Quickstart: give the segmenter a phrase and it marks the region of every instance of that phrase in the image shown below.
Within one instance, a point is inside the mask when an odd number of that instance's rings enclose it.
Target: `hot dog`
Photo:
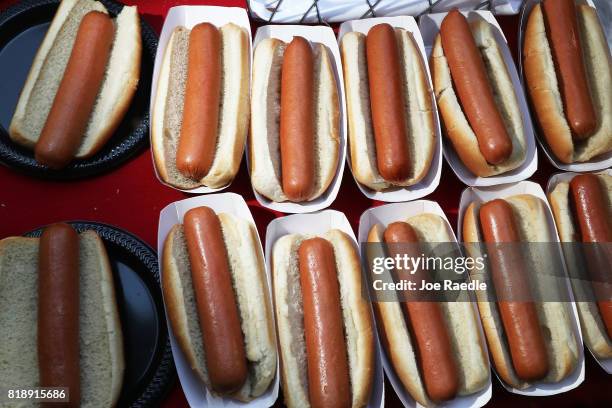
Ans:
[[[98,153],[119,127],[129,108],[139,82],[142,46],[140,21],[137,6],[125,6],[111,19],[103,2],[92,0],[80,0],[77,8],[74,0],[58,2],[57,11],[31,64],[9,127],[9,135],[13,141],[33,151],[34,157],[38,162],[52,169],[61,169],[74,159],[87,159]],[[128,131],[138,123],[132,123],[123,128]]]
[[[314,104],[314,66],[313,55],[309,42],[301,37],[294,37],[285,50],[281,71],[280,120],[280,147],[282,183],[283,191],[290,201],[305,201],[311,196],[314,186],[315,174],[314,141],[314,123],[315,119]]]
[[[600,182],[597,176],[593,174],[582,174],[574,177],[570,183],[570,188],[578,217],[577,217],[583,242],[593,243],[602,242],[612,242],[612,228],[609,211],[607,204],[606,191],[604,191]]]
[[[301,203],[314,200],[325,193],[334,179],[339,159],[339,99],[334,70],[327,47],[321,43],[310,42],[304,38],[295,36],[288,44],[276,38],[266,38],[258,43],[253,55],[253,85],[251,95],[251,130],[249,134],[249,161],[251,181],[255,191],[268,200],[276,202],[292,201]]]
[[[492,89],[488,79],[486,69],[479,51],[475,42],[467,20],[456,8],[445,17],[440,28],[442,47],[449,66],[454,86],[457,92],[461,105],[478,140],[479,149],[488,163],[494,165],[500,164],[507,160],[512,152],[512,143],[493,95]]]
[[[399,50],[394,30],[389,24],[380,24],[371,28],[366,37],[367,67],[370,95],[370,102],[376,147],[377,168],[383,178],[390,181],[400,182],[410,176],[410,166],[405,113],[405,105],[402,84]]]
[[[597,160],[599,156],[612,150],[612,76],[609,48],[595,8],[575,0],[544,0],[539,4],[535,4],[529,13],[524,36],[522,59],[528,93],[546,143],[556,159],[563,163],[570,163]]]
[[[306,406],[321,407],[364,407],[368,405],[374,376],[374,349],[373,324],[369,307],[360,290],[359,258],[353,242],[344,232],[331,230],[320,236],[286,235],[275,241],[272,256],[274,300],[281,357],[282,384],[285,403],[289,408]]]
[[[525,381],[535,381],[544,377],[549,369],[546,351],[535,305],[532,301],[516,301],[530,298],[529,280],[526,274],[526,268],[521,256],[519,248],[513,245],[521,241],[512,208],[505,200],[497,199],[488,202],[480,207],[479,217],[485,243],[490,243],[489,250],[492,272],[492,279],[499,297],[498,304],[505,333],[507,337],[513,365],[518,377]],[[510,244],[503,247],[495,244]]]
[[[480,333],[478,318],[469,300],[443,302],[419,290],[406,292],[390,292],[378,293],[379,301],[374,303],[379,331],[386,355],[397,377],[410,396],[422,406],[436,406],[455,397],[473,394],[485,388],[489,381],[489,366],[484,350],[484,338]],[[398,254],[419,258],[432,255],[429,245],[438,245],[442,242],[446,243],[443,250],[445,254],[455,240],[451,230],[439,215],[424,213],[399,221],[392,222],[385,227],[378,223],[369,230],[366,254],[369,263],[380,256],[395,258]],[[424,280],[430,282],[435,271],[420,266],[417,270],[388,270],[388,276],[377,274],[374,279],[399,282],[406,280],[413,282],[415,288],[420,289]]]
[[[457,394],[459,386],[458,373],[446,325],[440,305],[435,302],[416,301],[403,303],[414,335],[423,379],[429,398],[435,402],[445,401],[451,399]],[[416,257],[420,256],[421,251],[414,245],[419,243],[418,237],[410,225],[405,222],[395,222],[388,225],[384,233],[384,241],[389,244],[396,244],[389,247],[390,256],[394,257],[399,254],[397,244],[410,244],[410,256]],[[424,277],[422,271],[418,271],[414,276],[417,280]]]
[[[246,402],[257,398],[268,389],[276,373],[276,352],[270,305],[261,249],[255,229],[250,222],[225,213],[217,214],[210,207],[195,207],[186,212],[182,224],[176,224],[168,234],[164,244],[162,274],[162,285],[167,314],[178,342],[192,368],[213,395]],[[254,303],[248,299],[258,299]]]
[[[479,16],[468,15],[468,19],[456,9],[445,16],[435,40],[430,61],[433,73],[434,90],[445,132],[463,165],[476,176],[483,177],[494,176],[518,168],[526,159],[526,136],[523,124],[523,115],[519,107],[517,94],[509,72],[515,68],[508,65],[503,56],[501,47],[506,45],[499,41],[494,27]]]
[[[37,161],[52,168],[61,168],[66,166],[74,157],[83,139],[104,75],[114,37],[115,26],[107,14],[96,11],[92,11],[85,16],[81,22],[72,51],[61,82],[45,124],[35,148],[35,156]]]
[[[218,125],[222,67],[221,56],[221,37],[217,28],[209,23],[202,23],[197,25],[192,29],[189,37],[188,58],[182,124],[176,156],[176,167],[187,178],[198,180],[207,174],[213,162],[218,135]]]
[[[242,387],[247,377],[247,368],[244,341],[240,325],[240,319],[230,275],[228,259],[219,220],[212,209],[205,207],[199,207],[186,212],[184,220],[184,229],[200,323],[207,366],[212,389],[218,393],[229,394],[236,392]]]
[[[581,352],[574,328],[573,316],[568,303],[563,300],[568,298],[564,279],[551,275],[549,271],[558,271],[563,262],[550,231],[547,208],[542,200],[532,195],[521,194],[481,203],[471,202],[463,214],[463,237],[468,254],[474,258],[482,257],[485,261],[483,268],[473,268],[470,272],[470,278],[487,284],[487,291],[477,291],[478,306],[495,368],[502,381],[512,387],[522,389],[541,383],[558,383],[575,372]],[[487,253],[472,243],[485,243]]]
[[[40,380],[40,387],[68,387],[69,403],[65,406],[76,407],[80,406],[79,332],[79,235],[69,224],[59,223],[45,227],[40,240],[38,281],[39,285],[38,302],[38,353]]]
[[[556,69],[558,76],[563,103],[567,118],[574,137],[579,140],[585,139],[593,133],[597,125],[597,118],[590,94],[588,81],[583,61],[583,55],[577,19],[575,0],[544,0],[542,3],[549,40]]]
[[[67,223],[56,223],[43,228],[41,237],[10,237],[0,240],[0,335],[2,342],[0,384],[13,389],[62,388],[62,390],[39,392],[40,401],[30,401],[27,405],[49,407],[53,406],[70,407],[116,407],[122,391],[125,367],[123,336],[115,292],[113,270],[102,238],[92,229],[78,233]]]
[[[559,181],[549,193],[549,199],[561,241],[564,243],[563,248],[581,324],[584,341],[593,354],[599,358],[612,358],[612,337],[610,331],[610,308],[612,297],[610,281],[610,265],[612,261],[610,228],[612,193],[612,177],[608,174],[570,174],[568,179]]]
[[[304,312],[304,332],[308,362],[309,399],[312,406],[323,407],[348,407],[351,402],[349,373],[342,319],[336,263],[332,245],[324,238],[312,238],[303,241],[298,250],[298,255]]]
[[[176,26],[166,44],[155,90],[151,123],[151,140],[154,163],[157,173],[163,182],[177,188],[189,190],[200,187],[219,188],[227,186],[234,178],[238,170],[243,153],[249,121],[248,100],[250,85],[250,54],[249,35],[243,27],[230,23],[218,27],[210,23],[200,23],[190,29],[184,26]]]
[[[612,265],[612,249],[609,244],[612,240],[611,216],[607,202],[607,191],[604,191],[602,184],[597,176],[592,174],[582,174],[574,177],[570,183],[570,188],[582,242],[589,244],[600,244],[599,246],[589,245],[584,248],[590,276],[594,284],[594,289],[600,314],[607,331],[608,337],[612,340],[612,291],[610,287],[610,265]]]
[[[433,117],[433,101],[430,95],[430,84],[423,59],[412,34],[405,29],[382,23],[372,27],[366,32],[351,31],[343,35],[340,41],[346,96],[351,169],[357,181],[369,189],[380,191],[395,187],[406,187],[416,184],[426,176],[430,168],[436,144]]]

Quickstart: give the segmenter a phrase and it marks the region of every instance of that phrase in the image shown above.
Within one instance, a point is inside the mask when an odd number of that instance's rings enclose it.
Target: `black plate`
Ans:
[[[105,172],[121,164],[147,144],[148,140],[150,88],[157,44],[157,36],[151,27],[141,18],[142,53],[141,72],[138,87],[129,110],[115,133],[102,149],[96,155],[89,159],[75,161],[63,170],[52,170],[36,162],[32,152],[12,142],[8,135],[8,128],[22,88],[37,50],[44,37],[59,4],[59,0],[25,0],[4,11],[0,16],[0,162],[29,175],[47,179],[63,180],[84,178]],[[124,5],[108,0],[100,0],[112,16],[116,16]]]
[[[160,284],[160,277],[156,252],[148,245],[129,233],[112,226],[93,222],[73,221],[69,222],[77,231],[94,230],[103,240],[109,257],[113,273],[118,305],[123,333],[126,369],[118,407],[145,407],[158,406],[170,387],[175,383],[176,375],[165,317]],[[40,237],[43,228],[24,234],[31,237]]]

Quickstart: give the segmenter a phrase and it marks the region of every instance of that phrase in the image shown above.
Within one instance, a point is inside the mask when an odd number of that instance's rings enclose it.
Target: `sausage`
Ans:
[[[612,227],[608,208],[604,190],[597,176],[593,174],[581,174],[574,177],[570,183],[570,188],[577,215],[580,230],[583,242],[612,242]]]
[[[280,142],[281,162],[281,174],[283,191],[289,200],[298,202],[307,200],[312,194],[315,181],[314,120],[314,57],[309,43],[305,38],[295,36],[286,48],[282,64],[281,81]]]
[[[384,179],[390,181],[400,182],[410,177],[411,167],[408,144],[403,90],[399,51],[394,29],[388,24],[378,24],[369,30],[366,39],[367,66],[373,127],[375,139],[377,164],[379,172]]]
[[[303,304],[303,315],[307,360],[308,384],[310,405],[314,407],[351,407],[350,382],[346,343],[344,333],[338,279],[334,251],[330,242],[322,238],[304,239],[298,250],[298,258]]]
[[[497,302],[502,322],[509,346],[512,363],[517,376],[524,381],[534,381],[545,377],[549,369],[549,363],[543,335],[539,322],[536,308],[531,296],[526,268],[520,249],[516,243],[521,242],[515,217],[511,206],[505,201],[501,199],[495,199],[482,205],[479,214],[484,240],[488,244],[487,248],[492,272],[492,280],[497,297]]]
[[[544,0],[542,4],[548,38],[550,44],[567,119],[575,140],[582,140],[587,138],[595,131],[597,124],[597,117],[590,93],[583,57],[577,20],[576,9],[574,0]]]
[[[597,301],[598,308],[606,329],[609,338],[612,339],[612,290],[610,286],[610,265],[612,265],[612,230],[610,213],[608,209],[604,189],[597,176],[592,174],[582,174],[574,177],[569,184],[576,217],[578,221],[582,243],[589,243],[584,247],[589,273],[593,286]],[[598,245],[596,243],[607,243]]]
[[[219,109],[221,86],[221,36],[218,29],[210,23],[202,23],[195,26],[190,32],[189,41],[187,76],[185,90],[183,115],[176,159],[176,165],[181,174],[191,179],[200,180],[209,172],[215,155],[218,132]]]
[[[449,66],[453,83],[463,110],[477,138],[479,149],[487,162],[492,165],[501,164],[509,158],[512,152],[512,142],[507,132],[503,119],[495,101],[484,63],[471,32],[470,27],[465,17],[455,9],[448,13],[441,25],[440,32],[443,50]]]
[[[84,16],[80,24],[69,60],[39,139],[35,146],[35,158],[40,163],[54,169],[60,169],[68,165],[75,155],[82,141],[102,83],[106,67],[110,54],[115,32],[115,28],[111,19],[107,14],[96,11],[91,11]]]
[[[61,406],[76,407],[80,406],[79,327],[79,234],[69,225],[62,222],[45,227],[40,239],[38,271],[38,330],[37,341],[40,387],[68,387],[69,403]]]
[[[191,271],[206,359],[206,364],[212,389],[221,394],[230,394],[239,390],[245,382],[247,377],[246,353],[236,298],[233,290],[226,247],[223,238],[220,221],[214,211],[207,207],[198,207],[190,210],[184,215],[184,231],[191,267]]]
[[[419,301],[406,301],[404,305],[412,332],[416,343],[417,355],[421,368],[423,379],[428,396],[432,401],[437,402],[449,400],[455,397],[459,388],[459,382],[458,371],[452,348],[448,331],[439,302]],[[418,257],[422,254],[418,244],[419,240],[414,230],[407,222],[395,222],[388,225],[383,236],[386,244],[405,244],[403,245],[388,245],[389,254],[394,257],[399,254],[408,252],[410,257]],[[426,278],[420,269],[412,275],[417,281]]]

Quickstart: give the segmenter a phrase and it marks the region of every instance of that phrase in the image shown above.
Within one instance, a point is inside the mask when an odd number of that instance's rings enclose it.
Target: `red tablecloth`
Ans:
[[[46,224],[62,220],[88,220],[108,223],[130,231],[155,248],[159,212],[165,205],[190,196],[162,185],[155,177],[150,151],[146,148],[134,158],[119,168],[105,175],[76,182],[50,182],[26,177],[0,165],[0,238],[20,234]],[[506,392],[494,377],[493,382],[493,397],[489,406],[510,407],[519,405],[527,407],[537,407],[612,406],[611,380],[586,351],[586,378],[583,384],[573,391],[553,397],[537,398],[522,397]],[[245,2],[237,0],[201,1],[185,0],[129,0],[124,3],[137,4],[142,17],[160,33],[167,10],[173,6],[185,4],[201,4],[245,7]],[[356,232],[361,212],[380,203],[369,200],[360,193],[347,167],[339,194],[331,208],[345,213]],[[464,187],[445,162],[443,167],[441,184],[427,199],[436,201],[442,206],[452,226],[456,228],[459,197]],[[263,243],[267,224],[273,219],[283,215],[259,206],[253,194],[244,160],[234,183],[226,191],[236,192],[245,198],[254,216]],[[511,50],[516,54],[518,20],[517,16],[499,17],[500,23],[509,42]],[[178,380],[161,407],[184,407],[188,406]],[[544,186],[550,176],[555,170],[540,151],[538,172],[531,179]],[[386,385],[387,406],[402,406],[391,387]],[[14,0],[0,0],[0,10],[18,2]]]

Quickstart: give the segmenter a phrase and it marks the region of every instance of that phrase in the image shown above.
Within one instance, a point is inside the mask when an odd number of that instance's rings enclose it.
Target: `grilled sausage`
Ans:
[[[188,63],[184,102],[183,116],[176,158],[176,167],[184,176],[194,180],[200,180],[209,172],[214,159],[218,134],[219,107],[221,87],[221,36],[217,28],[209,23],[202,23],[195,26],[190,32],[189,41]]]
[[[440,402],[454,398],[458,391],[459,386],[458,369],[454,358],[449,335],[440,305],[436,302],[424,301],[409,301],[404,303],[412,333],[413,333],[423,380],[429,398],[435,402]],[[418,246],[419,239],[412,227],[406,222],[395,222],[388,225],[383,235],[385,243],[389,244],[389,254],[394,257],[401,252],[407,252],[410,257],[418,257],[422,254]],[[416,271],[412,276],[416,279],[424,279],[423,271]],[[405,244],[404,249],[397,244]]]
[[[410,177],[410,165],[403,90],[399,51],[394,29],[388,24],[378,24],[369,30],[366,39],[366,49],[371,111],[376,147],[376,154],[378,171],[385,180],[400,182]]]
[[[59,223],[46,227],[41,235],[39,251],[38,329],[37,335],[40,387],[68,387],[69,403],[64,406],[75,407],[80,406],[79,330],[79,235],[69,224]]]
[[[58,169],[65,167],[74,157],[81,143],[87,128],[90,116],[93,111],[96,99],[102,83],[106,67],[110,54],[115,32],[114,24],[108,15],[97,11],[91,11],[84,16],[79,27],[71,54],[49,113],[39,139],[35,147],[35,157],[38,162],[51,168]]]
[[[518,377],[525,381],[535,381],[545,377],[549,369],[549,363],[543,335],[539,322],[536,308],[531,296],[526,269],[520,249],[517,245],[521,241],[515,217],[512,208],[505,200],[495,199],[482,205],[479,214],[484,240],[487,244],[487,248],[492,272],[492,279],[497,297],[497,302],[508,343],[514,369]]]
[[[280,140],[282,190],[289,200],[298,202],[307,200],[313,193],[315,181],[314,120],[315,120],[314,105],[314,58],[309,42],[301,37],[294,37],[285,50],[282,64],[281,83]]]
[[[612,231],[610,211],[607,207],[607,203],[603,187],[595,174],[582,174],[574,177],[570,183],[571,194],[582,242],[587,244],[584,248],[590,277],[593,283],[593,288],[597,301],[598,308],[606,329],[609,338],[612,339],[612,290],[610,283],[610,265],[612,265],[612,249],[609,245],[612,241]]]
[[[227,252],[224,241],[220,222],[214,211],[207,207],[198,207],[190,210],[184,215],[184,232],[188,250],[192,277],[202,335],[207,367],[212,389],[221,394],[230,394],[239,390],[245,382],[247,377],[246,353],[238,308],[232,285]]]
[[[351,407],[350,383],[347,350],[344,334],[338,279],[334,251],[331,243],[322,238],[312,238],[303,241],[298,250],[298,258],[303,301],[304,330],[306,345],[309,397],[311,407]]]
[[[441,25],[440,32],[443,50],[449,66],[453,83],[463,110],[477,138],[479,149],[487,162],[492,165],[501,164],[509,158],[512,152],[512,143],[505,126],[503,119],[495,101],[492,89],[488,79],[485,66],[466,19],[460,12],[455,9],[447,14]]]
[[[583,57],[577,20],[575,0],[544,0],[542,4],[546,27],[547,36],[550,44],[567,119],[574,138],[578,140],[586,139],[596,130],[597,118],[590,92]]]

